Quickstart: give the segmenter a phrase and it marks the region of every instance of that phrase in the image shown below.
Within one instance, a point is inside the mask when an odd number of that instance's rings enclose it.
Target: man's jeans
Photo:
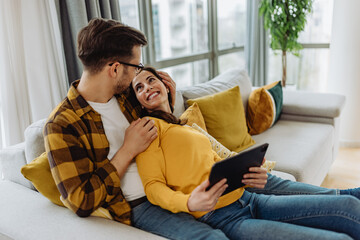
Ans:
[[[285,180],[275,176],[275,175],[268,174],[267,184],[264,189],[249,188],[245,189],[250,192],[260,193],[268,195],[325,195],[338,195],[340,194],[338,189],[329,189],[316,186],[299,182],[294,182],[289,180]]]
[[[258,194],[245,191],[241,199],[223,208],[208,213],[198,220],[208,224],[214,228],[220,229],[231,239],[305,239],[309,240],[328,239],[356,239],[360,239],[360,201],[352,196],[325,196],[321,195],[315,196],[279,196]]]
[[[210,239],[217,240],[228,239],[224,233],[221,230],[215,229],[204,223],[199,222],[191,215],[187,213],[179,213],[175,214],[163,209],[158,206],[152,205],[148,200],[132,209],[132,220],[133,226],[141,229],[145,231],[153,233],[171,239],[181,239],[185,240],[192,239]]]

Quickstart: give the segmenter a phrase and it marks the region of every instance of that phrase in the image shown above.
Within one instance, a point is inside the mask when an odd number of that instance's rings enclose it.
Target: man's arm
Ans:
[[[61,194],[63,199],[71,209],[79,216],[84,217],[88,216],[105,201],[110,201],[114,198],[120,195],[120,179],[114,166],[107,159],[101,159],[105,163],[96,169],[94,161],[95,156],[89,156],[89,149],[90,147],[85,134],[80,131],[73,125],[62,123],[64,124],[50,122],[46,124],[44,129],[45,141],[45,145],[48,156],[52,174],[56,184]]]
[[[95,160],[105,162],[101,166],[95,169],[94,159],[90,159],[87,138],[85,135],[81,135],[73,125],[60,126],[59,124],[51,123],[46,124],[45,129],[45,143],[53,176],[60,192],[67,205],[78,215],[82,217],[89,216],[91,213],[105,202],[109,202],[116,198],[122,201],[120,185],[120,180],[134,156],[148,147],[152,140],[157,137],[157,132],[152,121],[145,118],[133,122],[126,131],[123,145],[110,162],[107,158]]]

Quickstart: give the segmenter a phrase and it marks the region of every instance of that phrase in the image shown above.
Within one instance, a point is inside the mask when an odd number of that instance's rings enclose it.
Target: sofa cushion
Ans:
[[[31,189],[35,189],[29,181],[25,179],[21,173],[20,172],[21,167],[26,164],[25,155],[25,144],[24,142],[9,147],[4,149],[0,149],[0,174],[2,171],[3,175],[3,179],[11,181],[20,184]],[[1,180],[1,175],[0,177],[0,182]]]
[[[24,135],[25,133],[25,154],[27,163],[29,163],[34,159],[41,155],[45,150],[44,140],[43,135],[43,128],[46,122],[46,119],[42,119],[35,122],[28,127],[26,129]]]
[[[226,147],[232,151],[238,152],[249,147],[255,143],[249,134],[247,129],[245,115],[238,85],[227,90],[214,94],[194,99],[190,99],[186,102],[191,105],[196,102],[199,106],[201,112],[204,118],[208,133],[211,135]]]
[[[129,240],[144,239],[164,239],[164,238],[118,222],[97,217],[91,217],[81,218],[69,210],[51,203],[39,193],[12,182],[6,181],[0,181],[0,193],[8,193],[0,196],[0,231],[13,239],[26,239],[30,240],[49,239],[58,240],[67,239],[75,239],[79,240],[100,239],[112,240],[125,239]]]
[[[60,199],[60,193],[58,189],[52,176],[46,152],[40,155],[40,156],[21,168],[21,172],[25,178],[32,182],[36,189],[47,198],[54,203],[60,206],[65,206]]]
[[[246,71],[236,68],[232,68],[221,74],[209,81],[204,83],[198,84],[194,86],[186,87],[179,90],[181,91],[185,102],[185,107],[188,107],[186,101],[190,99],[198,98],[206,95],[210,95],[216,93],[226,90],[235,86],[239,86],[243,105],[245,110],[246,108],[248,99],[251,92],[252,88],[251,82],[248,75]]]
[[[252,135],[259,134],[266,130],[275,124],[278,119],[279,119],[283,103],[283,95],[282,90],[281,81],[278,81],[260,88],[256,89],[251,93],[248,101],[247,112],[247,125],[249,129],[249,133]]]
[[[304,122],[280,120],[274,125],[274,126],[261,134],[252,136],[258,144],[268,142],[269,146],[266,156],[267,159],[275,160],[277,162],[276,169],[280,171],[290,173],[295,177],[297,181],[321,185],[321,180],[324,176],[319,177],[320,181],[316,179],[319,174],[320,173],[325,175],[331,165],[332,158],[328,156],[331,152],[334,139],[334,131],[333,126],[327,124]]]
[[[184,102],[183,95],[182,97],[181,91],[176,91],[176,95],[174,109],[173,115],[177,117],[181,117],[179,116],[185,111]]]
[[[203,117],[199,107],[197,103],[194,103],[188,108],[186,110],[180,117],[180,119],[185,119],[187,120],[186,124],[190,126],[194,123],[195,123],[200,126],[200,127],[206,131],[207,131],[204,118]]]

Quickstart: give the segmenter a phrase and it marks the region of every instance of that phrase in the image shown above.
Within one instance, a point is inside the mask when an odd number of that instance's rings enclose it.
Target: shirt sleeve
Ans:
[[[175,191],[168,187],[166,183],[165,162],[163,152],[159,143],[159,137],[157,137],[150,145],[146,151],[138,155],[136,159],[138,170],[144,186],[144,189],[148,199],[152,204],[157,205],[174,213],[183,212],[189,212],[187,205],[188,198],[190,197],[190,194],[185,194],[179,191]]]
[[[56,184],[67,206],[79,216],[84,217],[88,216],[96,209],[106,202],[109,202],[120,195],[121,191],[120,186],[120,180],[113,165],[106,158],[102,167],[95,168],[94,164],[89,157],[89,144],[87,140],[84,140],[85,134],[81,135],[74,125],[61,126],[61,124],[50,122],[45,125],[44,132],[45,145],[49,160],[51,171]]]

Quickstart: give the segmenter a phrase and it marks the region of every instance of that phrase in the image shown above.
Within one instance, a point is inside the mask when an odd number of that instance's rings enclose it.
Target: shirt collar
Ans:
[[[80,117],[84,115],[86,113],[93,110],[92,109],[91,107],[87,102],[80,94],[77,90],[77,87],[80,81],[81,80],[77,80],[73,82],[72,83],[68,92],[67,97],[69,99],[70,103],[78,116]]]

